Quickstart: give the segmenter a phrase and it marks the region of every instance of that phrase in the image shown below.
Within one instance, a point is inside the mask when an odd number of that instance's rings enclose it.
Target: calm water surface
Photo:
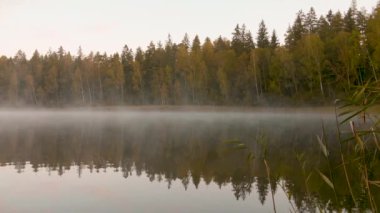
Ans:
[[[288,212],[292,205],[300,209],[316,209],[305,198],[305,189],[299,163],[294,156],[298,153],[304,153],[310,165],[322,162],[316,136],[322,134],[322,122],[327,133],[328,140],[332,142],[331,149],[334,150],[335,133],[333,113],[329,111],[321,113],[310,111],[241,112],[127,111],[63,111],[0,111],[0,212],[273,212],[273,207],[271,194],[272,190],[278,212]],[[319,193],[325,186],[320,178],[316,177],[312,184],[318,190],[313,199],[327,205],[332,196],[329,192]],[[264,158],[268,159],[271,175],[269,180],[263,162]]]

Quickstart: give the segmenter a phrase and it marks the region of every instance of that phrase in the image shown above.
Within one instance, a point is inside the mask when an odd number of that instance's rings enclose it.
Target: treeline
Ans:
[[[377,80],[380,70],[380,4],[370,13],[357,10],[354,1],[352,5],[345,13],[329,11],[326,15],[318,17],[312,7],[307,13],[299,11],[293,24],[288,28],[283,46],[280,44],[275,31],[269,33],[263,20],[256,35],[252,35],[245,25],[237,25],[233,32],[231,40],[220,37],[213,41],[208,37],[202,43],[197,35],[193,40],[186,35],[180,43],[176,44],[169,38],[164,44],[151,42],[144,52],[140,47],[134,52],[125,45],[121,54],[90,53],[84,56],[80,48],[76,57],[62,48],[57,51],[51,51],[44,55],[35,52],[31,58],[27,59],[21,50],[12,58],[0,57],[0,100],[2,104],[50,106],[87,105],[159,104],[168,105],[251,105],[283,103],[303,103],[318,104],[329,103],[336,98],[347,95],[357,86],[363,84],[370,79]]]

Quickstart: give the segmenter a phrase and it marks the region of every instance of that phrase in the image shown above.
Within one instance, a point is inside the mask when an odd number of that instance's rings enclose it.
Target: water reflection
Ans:
[[[311,176],[309,188],[313,196],[308,198],[300,163],[295,156],[300,153],[305,153],[308,168],[317,165],[323,168],[324,163],[314,136],[321,133],[322,121],[327,131],[328,140],[333,142],[335,138],[334,117],[328,113],[241,113],[221,112],[217,113],[173,112],[84,112],[66,112],[58,111],[52,112],[34,111],[32,112],[0,112],[0,165],[6,167],[12,166],[21,174],[29,166],[37,173],[46,172],[50,174],[55,173],[61,176],[73,171],[80,177],[87,172],[95,174],[105,172],[129,178],[134,174],[138,177],[146,177],[152,182],[162,182],[170,189],[173,183],[179,181],[185,190],[192,186],[199,189],[203,182],[205,185],[216,184],[220,189],[230,185],[233,194],[237,200],[244,200],[252,194],[256,194],[260,203],[270,202],[270,190],[278,193],[286,191],[298,209],[312,211],[316,209],[315,202],[324,206],[331,205],[332,194],[318,176]],[[265,154],[272,172],[269,182],[263,162],[263,143],[266,147]],[[246,145],[248,149],[242,149],[232,146],[227,142],[237,140]],[[340,197],[349,195],[342,183]],[[329,149],[333,152],[337,147],[331,142]],[[252,160],[248,160],[249,153],[254,154]],[[333,155],[332,160],[338,161],[338,157]],[[284,196],[280,202],[287,202]]]

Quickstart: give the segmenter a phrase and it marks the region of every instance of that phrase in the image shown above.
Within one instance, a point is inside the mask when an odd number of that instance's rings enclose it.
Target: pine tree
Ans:
[[[244,50],[244,40],[243,29],[239,27],[239,25],[238,24],[235,28],[233,34],[232,32],[233,37],[232,38],[231,45],[237,55],[240,55]]]
[[[355,19],[356,19],[356,15],[354,10],[351,8],[350,7],[345,15],[343,20],[344,24],[344,29],[345,31],[350,33],[355,30],[357,29]]]
[[[288,27],[288,28],[285,39],[286,46],[291,49],[295,47],[298,41],[302,38],[306,31],[304,24],[305,14],[301,11],[300,10],[297,14],[297,15],[296,19],[291,27]]]
[[[304,22],[305,18],[304,12],[300,11],[297,13],[297,15],[296,19],[292,27],[292,29],[294,36],[294,40],[295,42],[301,39],[303,35],[304,35],[306,31]]]
[[[311,7],[309,12],[307,14],[304,23],[305,28],[307,32],[307,33],[311,34],[312,33],[316,33],[318,27],[318,23],[317,16],[313,7]]]
[[[255,48],[255,46],[252,35],[250,31],[249,31],[245,34],[244,47],[245,51],[249,53],[251,50]]]
[[[291,27],[292,26],[288,26],[285,36],[285,46],[289,49],[295,46],[294,41],[294,33]]]
[[[218,52],[228,50],[230,48],[230,44],[229,40],[223,39],[220,35],[217,40],[216,38],[216,42],[215,40],[214,43],[215,51]],[[235,48],[234,49],[236,52]]]
[[[124,80],[126,97],[127,97],[131,96],[133,92],[132,85],[133,66],[134,61],[133,54],[132,50],[127,47],[129,46],[125,45],[122,52],[121,57],[121,61],[123,66],[123,70],[125,78]],[[130,100],[126,100],[130,103],[132,102]]]
[[[332,21],[330,25],[332,30],[335,34],[343,30],[344,30],[344,25],[342,15],[338,10],[338,13],[337,11],[333,17]]]
[[[189,47],[190,49],[190,42],[189,37],[187,33],[185,33],[184,37],[181,43],[186,49],[187,51]]]
[[[201,48],[201,45],[198,35],[196,35],[193,41],[191,51],[194,52],[200,52]]]
[[[325,42],[331,35],[331,29],[329,24],[325,17],[321,16],[319,20],[318,21],[318,30],[317,32],[321,39]]]
[[[269,42],[268,34],[267,29],[263,20],[260,23],[257,35],[257,47],[260,48],[268,48],[270,43]]]
[[[275,49],[279,46],[279,42],[277,37],[276,32],[277,31],[273,30],[270,43],[270,48]]]

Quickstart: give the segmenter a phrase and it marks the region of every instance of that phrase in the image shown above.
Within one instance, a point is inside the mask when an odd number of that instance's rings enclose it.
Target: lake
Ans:
[[[288,212],[294,209],[301,211],[316,211],[321,207],[332,210],[353,207],[339,162],[337,132],[334,109],[312,110],[235,110],[140,110],[136,108],[127,110],[120,109],[70,110],[0,110],[0,212],[273,212],[273,202],[278,212]],[[315,170],[327,174],[327,164],[317,140],[317,135],[322,136],[323,129],[330,153],[330,160],[338,166],[333,168],[337,197]],[[367,209],[369,204],[364,199],[360,208]],[[374,177],[378,177],[379,171],[372,171]],[[305,180],[309,173],[312,174],[305,185]],[[354,190],[360,190],[354,183]],[[268,167],[263,163],[266,159]]]

